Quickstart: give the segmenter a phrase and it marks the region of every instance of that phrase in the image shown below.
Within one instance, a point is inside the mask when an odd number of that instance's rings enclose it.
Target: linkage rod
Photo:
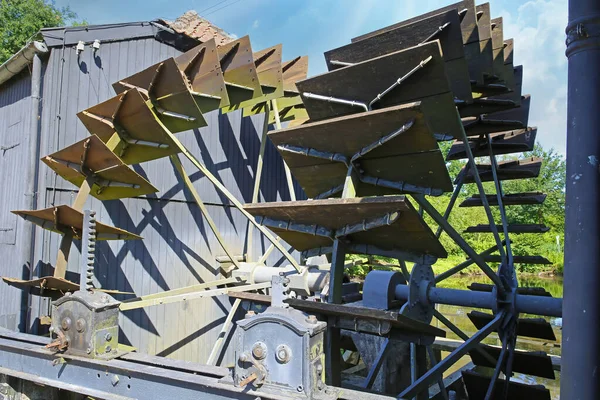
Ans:
[[[502,198],[503,194],[502,184],[498,178],[497,172],[498,166],[496,158],[493,151],[490,135],[487,133],[487,143],[493,178],[496,189],[496,193],[503,229],[504,239],[506,243],[506,247],[507,265],[510,270],[511,276],[512,278],[514,270],[512,250],[508,230],[508,223],[505,209]]]
[[[501,312],[494,317],[495,318],[457,348],[441,361],[423,375],[413,384],[403,391],[397,399],[410,398],[421,392],[429,387],[430,383],[438,379],[448,368],[454,364],[463,356],[476,346],[492,332],[496,329],[505,313]]]
[[[413,195],[413,197],[434,220],[437,223],[441,226],[444,230],[456,243],[494,283],[497,287],[499,292],[503,294],[505,289],[499,277],[485,262],[476,252],[448,222],[439,213],[423,195]]]
[[[435,277],[435,282],[438,283],[471,266],[475,261],[469,258],[463,262],[452,268],[446,271],[439,274]],[[495,245],[480,253],[479,254],[480,258],[481,257],[489,255],[497,250],[497,246]],[[504,240],[503,243],[504,245]]]
[[[245,210],[243,206],[235,197],[210,171],[207,167],[203,164],[192,154],[182,144],[173,134],[171,138],[181,151],[198,169],[202,173],[206,176],[209,180],[242,214],[273,244],[290,263],[299,273],[302,269],[296,260],[266,228],[257,223],[252,215]]]
[[[490,225],[490,227],[496,241],[500,255],[504,260],[506,256],[502,244],[501,246],[501,241],[496,224],[495,223],[489,203],[475,162],[475,159],[466,134],[464,128],[461,128],[461,133],[465,151],[472,169],[474,178]],[[494,282],[500,286],[501,284]]]

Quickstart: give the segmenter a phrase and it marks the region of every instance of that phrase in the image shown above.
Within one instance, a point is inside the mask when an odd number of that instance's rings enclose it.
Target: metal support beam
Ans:
[[[284,167],[288,189],[291,201],[296,201],[296,195],[291,172],[285,160],[282,160]],[[278,131],[282,129],[277,101],[275,98],[271,102],[275,120],[275,126]]]
[[[335,317],[330,317],[326,338],[325,354],[326,370],[326,381],[328,385],[341,386],[341,356],[340,352],[341,334],[339,328],[333,328]],[[329,303],[338,304],[342,304],[342,288],[345,258],[345,251],[344,244],[337,238],[333,245],[333,249],[330,275],[328,301]]]
[[[505,254],[503,246],[501,246],[501,240],[493,216],[483,185],[483,184],[476,165],[474,156],[467,136],[461,122],[461,129],[460,129],[465,151],[469,161],[470,167],[473,171],[473,176],[479,192],[483,206],[485,210],[490,226],[498,247],[499,252],[503,259],[505,258]],[[496,285],[500,287],[503,285]]]
[[[439,213],[425,198],[423,195],[413,195],[413,197],[434,220],[438,224],[444,229],[444,230],[455,242],[475,263],[494,283],[497,287],[500,293],[504,293],[504,287],[498,276],[462,237]]]
[[[385,338],[384,342],[382,343],[381,348],[373,364],[361,386],[366,389],[371,388],[380,370],[391,347],[389,338]]]
[[[179,159],[178,154],[170,155],[171,160],[189,192],[191,193],[202,214],[209,226],[219,244],[236,268],[240,268],[239,262],[233,253],[229,250],[223,237],[222,237],[207,208],[200,197]]]
[[[416,382],[402,392],[398,397],[399,399],[406,398],[410,398],[428,388],[432,382],[436,381],[444,372],[477,345],[492,332],[495,330],[500,323],[504,313],[499,313],[487,325],[476,333],[459,347],[417,380]]]
[[[598,375],[600,368],[600,324],[595,322],[600,315],[600,247],[600,208],[597,203],[600,196],[600,176],[599,172],[600,148],[600,114],[597,109],[600,104],[600,20],[600,2],[596,0],[569,0],[569,23],[567,27],[568,86],[566,178],[566,208],[565,241],[563,347],[563,367],[561,375],[561,399],[595,399],[600,391]]]
[[[221,352],[227,333],[232,325],[233,319],[241,303],[241,299],[236,299],[230,310],[224,323],[220,331],[217,339],[212,349],[207,361],[207,365],[215,365],[216,362]]]
[[[204,290],[190,293],[179,294],[168,296],[141,300],[133,302],[121,303],[119,307],[120,311],[126,311],[128,310],[167,304],[178,302],[187,301],[203,298],[223,295],[229,292],[252,291],[267,288],[271,286],[271,282],[263,282],[265,283],[243,285],[239,286],[208,290]]]
[[[430,287],[426,292],[420,295],[426,297],[421,300],[430,303],[451,305],[476,308],[483,308],[496,311],[498,304],[498,299],[494,292],[489,292]],[[545,296],[515,294],[514,306],[517,313],[535,314],[545,316],[562,317],[562,298],[557,298]],[[409,286],[403,284],[396,286],[395,295],[396,299],[406,301],[409,297]]]
[[[266,111],[265,111],[261,141],[255,174],[254,186],[252,198],[252,203],[257,203],[259,198],[261,180],[264,161],[264,157],[266,146],[268,129],[269,123],[268,124],[270,111],[269,102],[265,106]],[[247,245],[247,261],[252,262],[254,257],[253,250],[254,243],[253,242],[253,233],[254,229],[249,223],[246,243]]]
[[[210,171],[207,167],[203,164],[192,154],[185,147],[173,134],[171,138],[180,150],[192,163],[200,172],[204,174],[207,178],[215,187],[219,191],[257,228],[281,253],[299,273],[302,269],[296,260],[270,232],[255,221],[253,216],[246,211],[243,206],[235,197]]]
[[[437,275],[435,279],[436,284],[467,268],[476,262],[470,258],[452,268],[444,272]],[[483,258],[484,257],[493,253],[497,250],[497,246],[495,245],[480,253],[479,252],[479,256]],[[504,240],[502,243],[504,244]]]

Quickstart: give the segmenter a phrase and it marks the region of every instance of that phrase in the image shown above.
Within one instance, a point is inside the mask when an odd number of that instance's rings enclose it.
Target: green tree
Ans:
[[[0,64],[4,62],[20,49],[42,28],[68,25],[74,23],[77,15],[67,7],[61,8],[57,8],[53,2],[45,0],[0,0]]]

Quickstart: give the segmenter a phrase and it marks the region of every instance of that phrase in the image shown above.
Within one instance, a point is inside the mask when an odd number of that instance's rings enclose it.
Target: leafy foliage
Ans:
[[[502,181],[503,193],[508,194],[528,192],[541,192],[548,195],[543,205],[517,205],[505,207],[508,222],[512,224],[544,224],[550,228],[549,232],[542,234],[514,234],[510,235],[514,255],[543,255],[553,263],[551,268],[558,272],[562,271],[562,244],[564,240],[566,163],[563,157],[552,149],[547,150],[537,143],[533,150],[520,156],[514,155],[497,157],[499,161],[519,158],[538,157],[543,159],[540,175],[536,178]],[[489,223],[483,207],[475,207],[463,208],[458,206],[465,198],[478,193],[476,185],[472,184],[463,187],[450,217],[450,222],[460,233],[469,226]],[[495,245],[493,235],[488,233],[464,234],[468,243],[477,251],[481,252]],[[440,239],[450,255],[459,256],[463,253],[445,233]],[[430,200],[442,214],[450,201],[450,193]],[[517,265],[522,272],[536,272],[543,269],[548,269],[548,266],[538,265]],[[450,161],[448,166],[451,176],[456,176],[465,161]],[[493,182],[485,182],[484,187],[486,193],[495,195],[496,191]],[[491,207],[495,222],[500,223],[499,207]],[[445,154],[449,150],[450,144],[440,146]],[[437,228],[433,221],[429,220],[432,227]]]
[[[19,50],[42,28],[49,27],[63,26],[75,22],[77,15],[67,7],[63,8],[57,8],[54,3],[46,0],[0,0],[0,64],[4,62]],[[78,25],[85,24],[85,21],[75,23]]]
[[[548,195],[543,205],[518,205],[505,207],[509,223],[530,224],[544,224],[551,229],[543,234],[510,234],[514,255],[540,255],[549,259],[553,265],[515,265],[522,272],[537,272],[550,270],[562,274],[563,262],[562,244],[564,240],[566,164],[563,156],[557,153],[553,149],[547,150],[537,143],[533,151],[521,155],[499,156],[498,161],[504,160],[531,157],[539,157],[543,159],[540,175],[536,178],[528,179],[502,181],[503,191],[506,194],[529,192],[541,192]],[[460,234],[469,226],[488,223],[488,218],[483,207],[458,207],[462,201],[478,192],[475,184],[464,185],[450,215],[449,222]],[[442,233],[440,240],[449,254],[448,260],[440,260],[433,266],[436,273],[446,270],[465,260],[466,256],[448,235]],[[489,233],[468,233],[461,236],[479,253],[496,245],[493,235]],[[434,207],[443,215],[450,201],[451,193],[447,193],[442,196],[428,198]],[[459,173],[466,161],[448,161],[447,166],[450,174],[453,178]],[[484,187],[486,194],[496,194],[494,182],[485,182]],[[434,232],[439,227],[426,213],[424,217]],[[441,142],[440,147],[445,156],[449,150],[452,142]],[[497,224],[501,221],[498,207],[492,207],[492,214]],[[369,271],[369,266],[357,266],[355,271],[359,276]],[[377,261],[392,265],[398,263],[393,260],[376,257]],[[477,162],[489,162],[486,158]]]

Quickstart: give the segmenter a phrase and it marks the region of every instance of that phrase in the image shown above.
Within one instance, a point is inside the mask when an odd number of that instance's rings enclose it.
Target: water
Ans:
[[[561,318],[546,318],[552,325],[557,341],[553,342],[531,338],[518,338],[517,343],[517,349],[531,351],[542,351],[554,355],[561,356],[562,322]],[[442,305],[436,307],[453,323],[470,336],[477,331],[467,316],[471,308]],[[563,293],[562,277],[543,278],[534,276],[530,277],[519,277],[519,285],[525,287],[543,287],[555,297],[562,297]],[[532,384],[541,384],[549,389],[553,400],[559,399],[560,373],[555,371],[556,379],[552,380],[515,373],[514,380]],[[487,278],[483,276],[468,276],[466,277],[455,277],[444,280],[437,286],[458,289],[465,289],[470,284],[475,282],[488,283]],[[455,334],[451,332],[442,324],[434,318],[432,324],[447,331],[447,338],[454,339],[459,339]],[[497,336],[494,332],[490,337],[486,338],[483,343],[495,345],[502,345]],[[470,357],[464,357],[449,373],[470,361]]]

